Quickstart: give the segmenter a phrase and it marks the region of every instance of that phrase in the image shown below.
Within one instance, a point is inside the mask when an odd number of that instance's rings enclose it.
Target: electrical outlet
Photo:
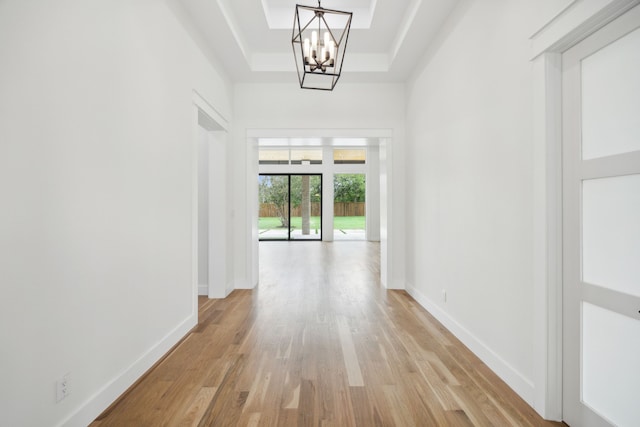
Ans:
[[[68,373],[65,375],[56,382],[56,402],[59,402],[66,398],[70,393],[70,374]]]
[[[442,289],[441,293],[442,297],[442,301],[446,303],[447,301],[447,293],[445,289]]]

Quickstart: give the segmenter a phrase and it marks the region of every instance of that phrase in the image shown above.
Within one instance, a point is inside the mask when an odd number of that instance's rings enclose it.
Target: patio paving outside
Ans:
[[[366,240],[366,235],[365,230],[360,229],[356,230],[340,230],[336,229],[334,232],[334,240]],[[274,228],[267,230],[259,230],[259,238],[262,240],[287,240],[287,228]],[[319,240],[320,235],[313,232],[309,235],[302,237],[301,229],[296,229],[292,231],[292,240]]]
[[[334,240],[366,240],[366,235],[365,230],[360,229],[354,230],[344,230],[334,229]]]
[[[356,241],[358,240],[362,241],[366,240],[365,223],[365,217],[348,217],[343,216],[334,218],[334,225],[333,240]],[[260,240],[288,240],[287,228],[281,226],[282,223],[279,218],[273,217],[261,217],[259,220],[259,236]],[[321,219],[316,216],[311,218],[310,230],[311,234],[302,236],[301,227],[301,217],[291,217],[291,223],[292,229],[291,236],[292,240],[320,240],[319,228]]]

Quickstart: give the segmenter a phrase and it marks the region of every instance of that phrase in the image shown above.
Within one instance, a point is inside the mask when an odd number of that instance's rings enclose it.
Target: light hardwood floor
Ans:
[[[404,291],[384,291],[379,282],[379,244],[364,242],[260,242],[260,284],[254,291],[237,290],[224,300],[199,299],[199,324],[192,332],[118,401],[95,421],[92,426],[394,426],[525,426],[562,425],[544,421],[503,382]]]

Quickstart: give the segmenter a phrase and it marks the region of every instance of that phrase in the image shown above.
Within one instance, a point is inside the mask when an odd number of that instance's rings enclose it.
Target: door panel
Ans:
[[[259,225],[258,227],[260,240],[289,240],[289,221],[290,213],[289,209],[290,191],[289,175],[265,174],[261,174],[258,179],[259,187]]]
[[[321,214],[322,210],[321,200],[322,190],[321,186],[322,180],[321,175],[291,175],[291,215],[290,240],[322,240]]]
[[[636,7],[563,54],[563,418],[571,426],[635,426],[640,418],[640,302],[640,77],[640,7]]]
[[[316,174],[260,174],[258,179],[260,208],[258,229],[259,233],[259,240],[322,240],[322,175]]]
[[[589,283],[640,297],[640,225],[640,174],[606,178],[583,180],[582,201],[583,222],[582,226],[583,266],[583,281]]]
[[[637,116],[640,109],[640,80],[637,73],[640,68],[640,35],[640,29],[638,29],[581,60],[582,100],[582,142],[583,160],[591,159],[640,150],[640,121]]]
[[[583,323],[582,351],[583,355],[583,400],[585,405],[608,418],[617,426],[630,426],[637,425],[636,413],[632,409],[637,406],[640,393],[640,370],[638,364],[640,360],[640,322],[629,317],[587,302],[583,302],[582,316]],[[611,388],[615,383],[615,389]]]

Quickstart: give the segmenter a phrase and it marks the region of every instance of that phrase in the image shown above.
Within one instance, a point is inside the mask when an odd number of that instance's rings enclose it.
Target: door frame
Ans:
[[[562,289],[563,262],[562,254],[562,53],[639,4],[640,0],[607,0],[600,2],[574,1],[532,36],[533,92],[533,157],[534,161],[533,260],[534,299],[533,303],[534,323],[534,386],[533,407],[544,419],[562,421]]]
[[[226,267],[227,259],[225,255],[229,249],[229,243],[226,231],[228,219],[226,211],[219,214],[216,210],[219,205],[213,202],[214,197],[227,198],[226,181],[221,181],[221,178],[226,178],[226,169],[223,168],[226,156],[216,156],[214,149],[219,148],[225,149],[228,136],[229,121],[221,114],[197,91],[193,89],[192,96],[192,226],[192,280],[193,294],[192,309],[196,316],[198,312],[199,278],[199,167],[199,156],[200,128],[204,128],[207,132],[208,156],[205,160],[208,164],[209,174],[208,210],[209,214],[208,241],[208,282],[207,297],[212,298],[225,298],[232,290],[228,284]],[[211,173],[211,166],[220,166],[222,170]]]

